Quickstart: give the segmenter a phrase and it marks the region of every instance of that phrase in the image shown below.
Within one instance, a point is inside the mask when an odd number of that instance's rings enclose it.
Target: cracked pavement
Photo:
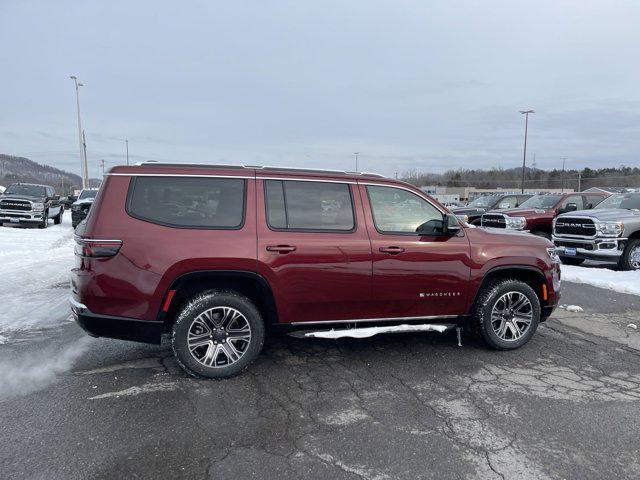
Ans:
[[[627,327],[630,322],[640,325],[640,298],[581,285],[564,283],[562,304],[582,306],[584,313],[559,309],[526,346],[514,352],[494,352],[466,335],[459,349],[453,333],[379,335],[368,339],[319,340],[277,336],[269,338],[259,359],[242,376],[222,381],[195,380],[182,373],[167,347],[94,339],[72,367],[36,391],[0,398],[0,478],[105,478],[410,479],[453,479],[640,478],[640,331]],[[22,358],[43,358],[84,336],[73,323],[15,339],[0,350],[0,360],[17,362]]]

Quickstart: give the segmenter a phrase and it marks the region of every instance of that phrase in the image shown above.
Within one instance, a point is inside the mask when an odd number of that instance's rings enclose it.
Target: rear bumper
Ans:
[[[159,321],[138,320],[130,318],[101,315],[90,312],[85,305],[77,301],[71,296],[69,299],[73,315],[79,326],[91,336],[96,337],[102,337],[156,344],[160,344],[162,334],[164,329],[163,322]]]

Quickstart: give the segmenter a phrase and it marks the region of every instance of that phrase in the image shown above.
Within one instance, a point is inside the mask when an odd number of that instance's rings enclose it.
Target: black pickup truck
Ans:
[[[56,195],[54,188],[50,186],[24,183],[14,183],[7,188],[4,193],[0,195],[0,225],[5,223],[27,225],[36,225],[40,228],[47,228],[49,218],[53,220],[55,224],[61,224],[64,207],[61,203],[59,195]]]

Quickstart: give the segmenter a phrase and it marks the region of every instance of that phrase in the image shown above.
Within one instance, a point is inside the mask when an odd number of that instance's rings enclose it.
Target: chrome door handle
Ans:
[[[388,247],[381,247],[380,246],[379,251],[383,253],[394,254],[398,254],[404,252],[405,250],[404,248],[395,246],[390,246]]]
[[[296,250],[296,246],[284,245],[272,245],[266,247],[266,250],[272,252],[284,253],[288,253],[292,252]]]

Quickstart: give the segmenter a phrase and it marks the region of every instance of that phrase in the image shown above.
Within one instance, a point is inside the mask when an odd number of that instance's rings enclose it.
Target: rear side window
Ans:
[[[177,227],[223,229],[237,229],[242,227],[244,220],[245,190],[245,180],[229,178],[185,177],[135,177],[130,186],[127,204],[127,212],[135,218],[163,225]]]
[[[348,184],[321,182],[295,181],[265,180],[265,193],[268,225],[273,229],[323,231],[349,232],[353,230],[355,226],[354,212],[350,186]]]

